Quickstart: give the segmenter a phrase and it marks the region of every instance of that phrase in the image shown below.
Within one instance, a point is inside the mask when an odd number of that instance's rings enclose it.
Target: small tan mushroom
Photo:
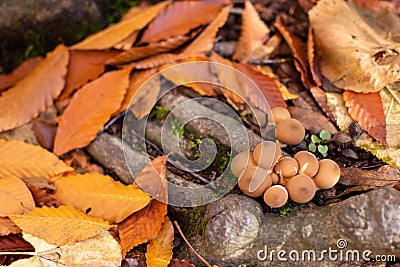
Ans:
[[[270,175],[272,180],[272,184],[278,184],[280,180],[280,177],[275,173],[271,173]]]
[[[340,175],[340,168],[338,164],[336,162],[329,159],[324,159],[319,162],[319,169],[317,173],[313,178],[313,180],[315,184],[318,189],[327,189],[332,187],[339,181]]]
[[[265,191],[263,198],[265,203],[269,206],[273,208],[277,208],[281,207],[285,205],[288,199],[288,193],[284,186],[280,185],[273,185]]]
[[[262,168],[255,166],[248,166],[240,173],[238,185],[241,190],[247,195],[253,197],[259,197],[264,193],[267,188],[271,187],[272,183],[272,178],[271,180],[270,172]]]
[[[290,199],[298,203],[305,203],[311,201],[314,196],[317,189],[312,179],[308,176],[303,174],[300,174],[288,180],[287,185],[286,183],[286,188],[289,194]]]
[[[233,174],[237,177],[239,177],[240,173],[248,166],[254,166],[255,164],[253,157],[252,152],[247,151],[243,151],[235,156],[232,160],[231,163],[231,169]]]
[[[276,135],[278,140],[282,143],[290,145],[294,145],[298,144],[304,139],[305,133],[305,129],[301,122],[295,119],[290,118],[282,121],[276,126]]]
[[[307,151],[301,151],[297,153],[296,153],[294,157],[294,159],[298,162],[299,166],[299,170],[298,173],[307,175],[311,177],[315,176],[318,171],[319,165],[318,159],[315,156],[315,155]]]
[[[281,150],[279,146],[274,142],[270,141],[264,141],[257,145],[254,150],[253,153],[254,162],[259,166],[267,170],[268,170],[272,169],[279,158],[280,158],[281,154]]]
[[[277,106],[279,107],[275,107],[271,110],[273,119],[274,119],[274,122],[277,126],[281,121],[292,118],[291,117],[291,115],[287,109],[283,107]]]
[[[298,162],[293,158],[287,157],[283,157],[285,158],[281,158],[276,164],[274,168],[275,173],[279,174],[282,178],[287,178],[295,176],[298,172],[299,166]]]

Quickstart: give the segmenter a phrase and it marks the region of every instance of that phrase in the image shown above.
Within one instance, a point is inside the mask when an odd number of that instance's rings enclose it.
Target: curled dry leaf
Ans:
[[[350,8],[344,0],[320,0],[316,6],[309,11],[310,24],[313,29],[315,50],[319,59],[321,70],[321,74],[326,77],[337,87],[364,93],[377,92],[387,85],[400,80],[400,44],[386,39],[374,31],[360,16],[354,9]]]
[[[17,234],[21,232],[21,229],[13,222],[8,218],[6,217],[0,217],[0,237],[1,236],[11,235],[9,234]],[[0,248],[3,248],[2,244],[1,246],[2,239],[1,237],[0,238]]]
[[[1,74],[0,77],[0,92],[12,86],[17,82],[23,78],[35,69],[36,67],[43,59],[42,57],[34,57],[26,60],[13,70],[13,72],[8,74]]]
[[[310,87],[310,92],[312,95],[315,101],[317,102],[319,106],[324,112],[328,117],[334,121],[334,118],[330,109],[327,102],[327,97],[325,93],[320,87],[315,86],[311,88]]]
[[[31,193],[24,182],[18,178],[14,176],[8,176],[0,179],[0,216],[5,216],[21,214],[26,213],[30,211],[35,208],[35,203]]]
[[[11,235],[0,237],[0,251],[3,252],[7,252],[26,251],[33,251],[34,248],[33,248],[31,244],[26,241],[19,235],[11,234]]]
[[[118,44],[126,38],[135,31],[139,30],[146,26],[169,2],[162,2],[158,4],[151,6],[133,14],[130,18],[121,21],[99,32],[93,34],[89,36],[82,41],[72,46],[72,49],[83,50],[102,50],[110,48]]]
[[[313,35],[313,31],[311,27],[309,27],[307,45],[307,53],[308,63],[310,67],[311,74],[314,81],[317,86],[321,86],[322,84],[323,78],[322,78],[319,70],[320,70],[319,62],[318,62],[316,57],[315,56],[315,52]]]
[[[123,258],[126,254],[126,253],[134,247],[149,241],[155,238],[160,230],[165,217],[167,213],[167,204],[166,204],[155,199],[152,199],[148,205],[141,210],[134,213],[127,218],[118,225],[118,231],[120,239],[120,244],[122,251]]]
[[[32,185],[26,184],[29,189],[33,197],[36,207],[41,207],[45,206],[52,207],[59,207],[60,205],[59,200],[55,198],[55,196],[54,195],[49,193],[45,190]]]
[[[129,50],[135,42],[138,36],[140,31],[135,31],[119,43],[114,46],[115,49],[124,50]]]
[[[43,239],[50,243],[53,243],[59,245],[72,244],[97,235],[102,229],[109,229],[111,225],[99,218],[93,218],[70,206],[61,206],[57,208],[51,207],[46,207],[36,208],[27,214],[10,216],[10,219],[20,227],[22,231]]]
[[[131,185],[123,185],[122,183],[115,181],[109,176],[97,174],[86,174],[82,175],[72,175],[63,177],[55,181],[57,189],[55,196],[62,204],[74,206],[89,215],[95,217],[104,219],[111,223],[122,221],[131,214],[145,207],[150,201],[149,195],[140,189],[136,189]]]
[[[96,137],[97,133],[110,118],[120,107],[128,86],[130,69],[120,70],[108,72],[97,79],[83,86],[72,98],[69,105],[59,119],[59,125],[56,133],[54,145],[54,154],[61,155],[73,149],[83,147],[89,144]]]
[[[56,124],[44,119],[35,119],[32,123],[32,129],[41,146],[51,151],[53,148],[54,140],[57,129],[57,128]]]
[[[149,245],[147,246],[146,261],[148,267],[167,267],[173,255],[172,251],[173,245],[174,234],[174,230],[173,226],[168,217],[165,217],[164,223],[156,238],[150,241]]]
[[[145,31],[140,41],[142,43],[153,43],[173,37],[184,35],[198,26],[207,24],[213,20],[221,7],[221,3],[214,3],[199,1],[177,1],[170,4],[160,12],[158,16],[151,22]]]
[[[253,51],[260,47],[268,38],[270,32],[268,28],[263,21],[262,21],[252,3],[248,0],[246,0],[244,10],[242,14],[242,26],[240,36],[235,48],[233,56],[233,60],[238,60],[242,62],[246,62],[249,58]]]
[[[24,124],[28,122],[37,116],[47,108],[53,104],[53,100],[58,97],[65,84],[65,76],[67,72],[67,66],[69,59],[69,53],[65,46],[59,44],[53,51],[48,53],[45,59],[39,63],[35,69],[0,96],[0,131],[9,130]]]
[[[45,149],[39,146],[25,143],[21,141],[13,140],[8,141],[0,140],[0,176],[5,176],[14,175],[20,178],[41,177],[48,179],[58,176],[67,172],[73,171],[73,168],[68,166],[56,156]]]

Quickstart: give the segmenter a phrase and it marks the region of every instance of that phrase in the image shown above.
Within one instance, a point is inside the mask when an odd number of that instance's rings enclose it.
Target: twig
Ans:
[[[177,221],[174,221],[175,226],[185,242],[195,255],[208,267],[213,267],[213,265],[212,265],[199,254],[188,241],[184,234],[183,233]]]

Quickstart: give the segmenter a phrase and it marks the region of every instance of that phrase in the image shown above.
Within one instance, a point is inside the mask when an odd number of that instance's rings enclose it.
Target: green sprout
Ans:
[[[331,139],[331,135],[329,131],[325,130],[322,130],[317,137],[315,134],[311,135],[311,142],[308,146],[308,149],[309,151],[314,153],[318,151],[323,157],[326,157],[328,154],[328,146],[324,143],[327,141]]]
[[[166,118],[169,112],[166,108],[156,105],[154,108],[151,112],[149,116],[150,118],[154,118],[154,117],[160,120]]]
[[[285,218],[285,217],[289,216],[292,211],[292,207],[290,202],[287,202],[286,204],[279,209],[279,213],[281,217]]]

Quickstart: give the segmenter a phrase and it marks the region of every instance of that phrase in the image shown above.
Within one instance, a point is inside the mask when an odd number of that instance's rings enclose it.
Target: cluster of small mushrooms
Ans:
[[[305,203],[312,200],[317,190],[331,188],[337,183],[340,177],[340,169],[337,163],[328,159],[318,160],[315,155],[307,151],[301,151],[296,153],[294,157],[281,157],[281,149],[278,143],[270,141],[263,141],[255,147],[253,152],[249,151],[245,151],[240,153],[233,158],[231,165],[232,173],[239,178],[238,185],[241,190],[247,195],[253,197],[259,197],[263,195],[265,203],[271,207],[276,208],[284,206],[289,198],[295,202],[300,203]],[[304,138],[305,130],[300,121],[290,118],[290,113],[284,108],[278,108],[272,109],[272,115],[276,124],[276,129],[277,139],[282,143],[293,145],[300,143]]]

